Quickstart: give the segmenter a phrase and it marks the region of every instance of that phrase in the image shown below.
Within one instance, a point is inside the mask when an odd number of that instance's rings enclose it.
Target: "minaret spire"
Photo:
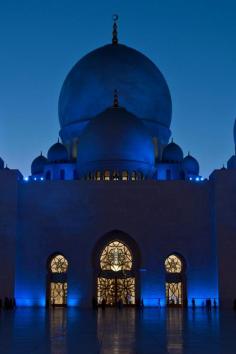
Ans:
[[[119,15],[115,14],[113,16],[113,30],[112,43],[113,45],[117,45],[118,43],[118,30],[117,32],[118,26],[117,24],[118,20],[118,16]]]
[[[114,108],[118,108],[119,106],[118,94],[118,90],[116,88],[114,91],[114,95],[113,106]]]

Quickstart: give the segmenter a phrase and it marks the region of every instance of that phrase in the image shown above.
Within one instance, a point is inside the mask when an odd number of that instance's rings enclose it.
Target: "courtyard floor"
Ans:
[[[133,308],[116,309],[108,308],[104,310],[100,309],[96,311],[71,308],[67,309],[59,308],[48,311],[44,309],[25,309],[0,312],[0,354],[93,354],[97,353],[110,354],[162,354],[166,353],[175,354],[236,354],[236,313],[232,311],[222,312],[215,310],[208,312],[204,309],[189,310],[173,309],[152,309],[146,308],[142,311],[138,311]]]

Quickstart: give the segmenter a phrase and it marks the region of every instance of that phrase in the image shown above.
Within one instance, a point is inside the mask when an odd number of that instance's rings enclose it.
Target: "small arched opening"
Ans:
[[[171,254],[166,258],[165,263],[165,275],[166,281],[165,285],[166,295],[166,302],[167,306],[173,306],[175,307],[184,306],[186,302],[186,287],[185,268],[185,263],[182,256],[175,254]]]
[[[52,306],[67,306],[67,280],[68,262],[66,258],[61,254],[57,253],[50,257],[48,262],[47,293],[47,303]]]

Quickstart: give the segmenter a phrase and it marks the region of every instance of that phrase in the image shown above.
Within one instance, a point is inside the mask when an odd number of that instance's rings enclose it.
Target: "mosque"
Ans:
[[[236,297],[236,282],[234,277],[236,267],[236,154],[230,158],[226,168],[214,170],[207,180],[200,176],[198,161],[190,154],[184,154],[181,148],[171,137],[172,102],[168,85],[158,67],[148,58],[138,51],[118,42],[117,18],[114,18],[112,42],[91,52],[78,61],[66,77],[62,87],[59,99],[60,140],[50,147],[45,157],[42,153],[32,161],[30,177],[24,178],[20,171],[7,168],[4,161],[0,159],[0,255],[3,266],[0,275],[0,298],[15,298],[18,306],[73,306],[90,307],[94,301],[111,306],[121,302],[125,305],[133,305],[143,302],[145,306],[191,306],[193,299],[197,307],[209,300],[225,307],[230,307]]]

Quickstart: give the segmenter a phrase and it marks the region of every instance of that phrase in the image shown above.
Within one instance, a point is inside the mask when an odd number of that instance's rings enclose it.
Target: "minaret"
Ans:
[[[233,154],[227,162],[227,168],[230,169],[236,169],[236,120],[235,118],[233,130],[234,142],[235,147],[234,150],[234,156]]]
[[[112,42],[113,45],[117,45],[118,43],[118,30],[117,32],[118,26],[117,24],[118,20],[118,15],[113,15],[113,23]]]
[[[236,154],[236,120],[235,118],[234,124],[233,135],[234,133],[234,138],[235,152],[235,156]]]

